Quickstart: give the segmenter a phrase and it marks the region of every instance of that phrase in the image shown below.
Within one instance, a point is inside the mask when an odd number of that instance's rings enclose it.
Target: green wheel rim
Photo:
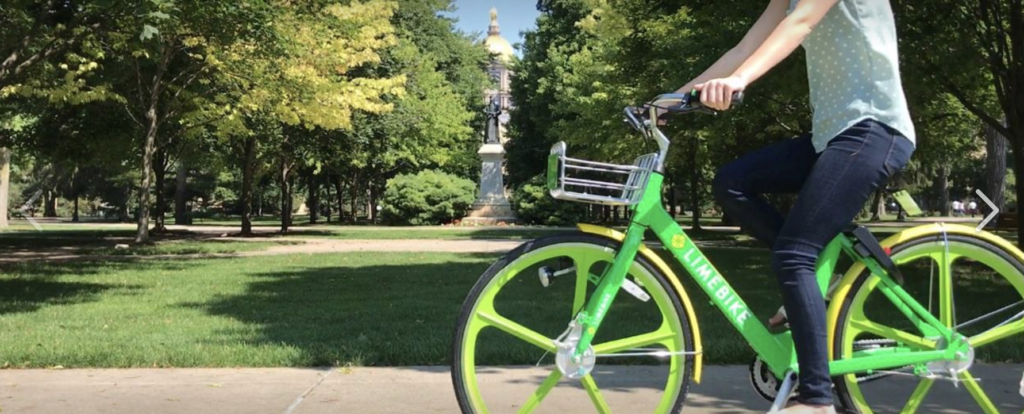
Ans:
[[[1010,261],[1009,256],[983,241],[969,242],[962,238],[951,236],[948,241],[948,250],[940,240],[912,241],[895,249],[892,258],[897,265],[904,266],[921,260],[934,262],[936,281],[934,287],[938,301],[932,304],[932,310],[941,322],[950,327],[954,327],[955,316],[956,276],[954,265],[966,260],[985,266],[993,272],[998,279],[1005,280],[1016,293],[1015,300],[1024,300],[1024,276],[1016,263]],[[843,327],[838,359],[853,358],[855,341],[864,333],[872,337],[899,341],[904,346],[911,349],[936,349],[935,341],[925,337],[922,333],[894,327],[874,320],[867,314],[871,312],[868,302],[869,298],[883,296],[880,292],[876,293],[881,281],[873,275],[865,275],[866,279],[852,295],[844,319],[839,322]],[[1024,332],[1024,319],[1006,325],[968,336],[972,347],[978,349]],[[863,414],[875,413],[861,389],[856,374],[842,376],[842,385],[854,407],[850,407]],[[996,408],[969,372],[965,371],[960,376],[960,380],[983,413],[999,413]],[[918,410],[935,381],[922,378],[900,411],[902,413],[912,413]],[[914,297],[927,307],[929,303],[926,298]]]
[[[588,271],[594,264],[613,261],[615,252],[612,248],[594,243],[578,242],[566,242],[543,247],[528,252],[509,263],[490,279],[473,305],[461,341],[461,357],[455,362],[462,375],[464,391],[473,411],[477,413],[490,413],[489,409],[483,397],[477,377],[476,351],[478,336],[487,328],[498,329],[510,337],[530,344],[541,350],[554,354],[556,350],[551,339],[501,315],[495,307],[495,299],[504,287],[520,276],[530,277],[534,275],[524,271],[535,265],[557,258],[571,257],[576,267],[574,295],[572,309],[581,309],[585,302],[588,284]],[[689,351],[680,317],[664,285],[645,267],[635,261],[630,270],[630,276],[645,289],[658,309],[662,321],[659,328],[650,332],[607,342],[595,341],[594,348],[596,354],[609,354],[644,346],[661,345],[669,352]],[[675,406],[684,380],[686,355],[670,355],[668,363],[668,373],[664,391],[655,411],[663,414]],[[519,408],[519,413],[528,413],[537,408],[562,378],[558,369],[553,367],[551,373]],[[580,380],[597,412],[611,412],[598,385],[590,374]],[[623,292],[616,301],[629,300]],[[574,315],[567,314],[565,320],[566,326]]]

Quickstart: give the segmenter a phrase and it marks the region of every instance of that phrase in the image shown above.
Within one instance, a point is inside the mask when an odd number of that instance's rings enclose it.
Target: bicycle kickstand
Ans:
[[[797,375],[792,371],[788,371],[782,384],[781,384],[775,399],[768,414],[776,413],[783,409],[792,395],[796,387]]]

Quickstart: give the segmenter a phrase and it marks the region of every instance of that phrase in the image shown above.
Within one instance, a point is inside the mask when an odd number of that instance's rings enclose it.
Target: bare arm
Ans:
[[[770,36],[773,30],[785,19],[788,6],[788,0],[771,0],[766,9],[738,44],[721,57],[709,68],[678,90],[679,93],[686,93],[691,91],[695,86],[716,78],[728,77],[737,71],[758,49],[762,42]]]
[[[838,0],[801,0],[794,11],[777,25],[768,37],[729,77],[711,80],[701,85],[696,85],[696,88],[702,90],[702,101],[710,107],[721,110],[728,109],[731,104],[732,93],[744,90],[746,86],[755,81],[791,54],[802,43]]]

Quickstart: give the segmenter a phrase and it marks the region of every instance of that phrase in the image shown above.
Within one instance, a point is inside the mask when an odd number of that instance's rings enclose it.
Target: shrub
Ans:
[[[581,221],[586,213],[586,204],[575,203],[554,199],[549,193],[545,182],[545,178],[543,174],[532,178],[522,185],[514,190],[512,204],[517,215],[525,224],[532,224],[562,226],[573,225]]]
[[[390,224],[400,224],[423,225],[447,223],[464,216],[476,198],[476,184],[469,180],[439,171],[426,170],[414,175],[410,174],[399,175],[388,181],[382,202],[383,219]]]

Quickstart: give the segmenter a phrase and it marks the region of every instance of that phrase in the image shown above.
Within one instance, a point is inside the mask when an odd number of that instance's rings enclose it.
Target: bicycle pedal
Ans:
[[[546,288],[550,286],[554,279],[565,274],[575,271],[575,266],[557,271],[554,270],[547,266],[543,266],[538,269],[538,275],[541,285]]]

